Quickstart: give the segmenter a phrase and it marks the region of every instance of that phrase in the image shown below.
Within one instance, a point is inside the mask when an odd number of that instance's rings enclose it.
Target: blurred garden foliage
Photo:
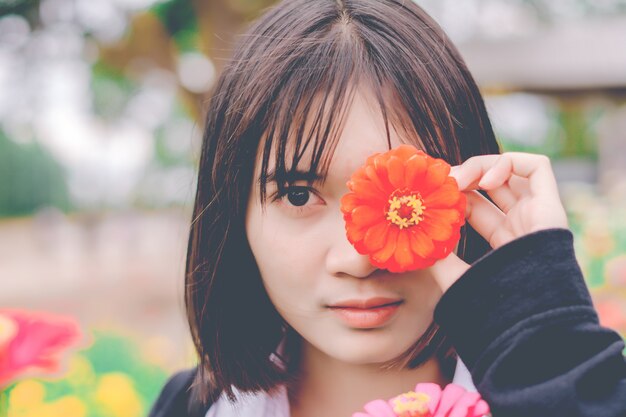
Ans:
[[[146,415],[153,401],[160,390],[167,376],[166,372],[160,365],[146,361],[147,352],[142,351],[137,340],[114,331],[93,329],[94,343],[88,348],[73,354],[68,362],[67,371],[62,378],[29,378],[17,382],[0,393],[0,415],[14,417],[140,417]]]
[[[2,130],[0,130],[0,217],[8,217],[30,215],[42,207],[52,206],[66,210],[70,208],[70,200],[62,166],[53,158],[47,150],[37,143],[21,145],[10,140]]]
[[[66,211],[100,210],[126,208],[159,208],[188,203],[195,178],[195,161],[199,140],[203,100],[225,61],[240,28],[273,1],[165,1],[143,0],[130,1],[84,0],[0,0],[0,63],[6,58],[4,69],[0,67],[0,97],[0,218],[27,215],[50,206]]]
[[[276,0],[0,0],[0,58],[11,62],[0,74],[0,86],[6,86],[0,94],[0,144],[3,155],[0,181],[0,216],[20,216],[51,205],[63,210],[95,210],[137,207],[156,208],[189,204],[195,180],[195,162],[200,141],[203,107],[207,93],[228,60],[234,42],[248,24]],[[583,105],[537,95],[544,121],[530,120],[526,124],[546,126],[542,131],[520,131],[518,137],[506,127],[496,132],[508,150],[546,153],[552,158],[579,157],[595,161],[597,154],[597,136],[594,129],[604,110],[599,105],[591,114]],[[547,0],[516,0],[505,3],[509,13],[518,12],[537,24],[548,25],[578,16],[608,16],[626,12],[626,0],[603,1],[577,0],[554,2]],[[443,13],[451,7],[451,1],[418,0],[425,9]],[[467,0],[464,5],[502,10],[505,6],[503,1]],[[440,16],[445,26],[454,14]],[[506,92],[498,102],[505,106],[508,99]],[[474,32],[486,29],[473,24]],[[534,132],[541,136],[529,140]],[[518,110],[533,112],[529,107]]]

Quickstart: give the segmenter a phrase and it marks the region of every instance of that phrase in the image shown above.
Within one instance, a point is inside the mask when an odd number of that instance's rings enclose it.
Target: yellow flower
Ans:
[[[118,417],[137,417],[142,415],[143,411],[143,407],[140,399],[134,387],[133,381],[125,374],[117,372],[112,372],[101,376],[96,390],[95,397],[96,401],[113,416]]]
[[[37,381],[31,380],[25,380],[17,384],[12,390],[9,397],[8,415],[12,417],[85,417],[87,414],[87,408],[83,402],[75,396],[70,395],[59,398],[53,402],[45,403],[46,391],[44,385]]]
[[[411,391],[400,395],[392,399],[391,400],[393,411],[399,415],[403,415],[419,417],[421,416],[428,417],[431,415],[428,407],[430,399],[430,395],[420,392]]]
[[[85,417],[87,414],[87,408],[81,400],[75,396],[68,395],[60,398],[50,403],[43,405],[36,416],[37,417]],[[34,413],[32,417],[35,417]]]
[[[11,390],[9,398],[9,410],[21,410],[30,408],[43,402],[46,393],[44,385],[39,382],[32,380],[25,380],[16,384],[14,388]]]
[[[84,357],[78,354],[73,356],[70,360],[68,371],[66,375],[67,381],[72,385],[76,387],[83,387],[95,385],[96,379],[96,375],[90,362]]]

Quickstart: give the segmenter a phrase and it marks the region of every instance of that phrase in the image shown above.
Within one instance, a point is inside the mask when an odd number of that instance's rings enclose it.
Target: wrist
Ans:
[[[431,268],[431,272],[433,275],[435,281],[444,294],[462,275],[471,267],[453,252],[443,259],[434,264]]]
[[[451,339],[466,364],[473,364],[486,345],[505,330],[532,316],[565,307],[577,306],[590,307],[592,303],[574,253],[572,232],[563,228],[553,228],[530,233],[493,250],[477,260],[448,290],[442,297],[435,309],[434,316],[436,321]]]

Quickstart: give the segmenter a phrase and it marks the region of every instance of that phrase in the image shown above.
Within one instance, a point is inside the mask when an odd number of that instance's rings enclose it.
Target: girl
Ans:
[[[536,154],[500,153],[480,93],[457,50],[435,22],[413,2],[396,0],[287,0],[267,11],[242,37],[229,64],[219,78],[209,102],[188,251],[185,298],[190,329],[200,360],[198,367],[171,377],[153,408],[151,416],[178,415],[307,417],[311,416],[348,417],[373,398],[388,398],[411,389],[418,382],[457,383],[470,390],[476,387],[491,406],[494,416],[617,416],[626,413],[626,373],[620,336],[599,326],[573,253],[571,236],[548,158]],[[429,268],[399,274],[376,268],[347,241],[339,203],[351,174],[373,153],[386,151],[405,142],[455,166],[451,173],[468,199],[467,220],[455,251]],[[358,305],[369,308],[392,303],[398,306],[392,318],[378,322],[347,320],[335,312],[339,306]]]

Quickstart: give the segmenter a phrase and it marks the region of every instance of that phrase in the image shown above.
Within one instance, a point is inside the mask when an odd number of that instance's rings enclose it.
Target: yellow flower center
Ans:
[[[396,414],[409,417],[416,417],[430,415],[428,405],[429,400],[430,402],[430,396],[424,393],[420,392],[409,391],[396,397],[391,400],[393,410]]]
[[[401,229],[416,225],[423,220],[423,213],[426,208],[424,205],[419,193],[415,193],[405,194],[406,191],[401,193],[397,191],[393,193],[388,201],[389,205],[386,219],[397,226]]]

